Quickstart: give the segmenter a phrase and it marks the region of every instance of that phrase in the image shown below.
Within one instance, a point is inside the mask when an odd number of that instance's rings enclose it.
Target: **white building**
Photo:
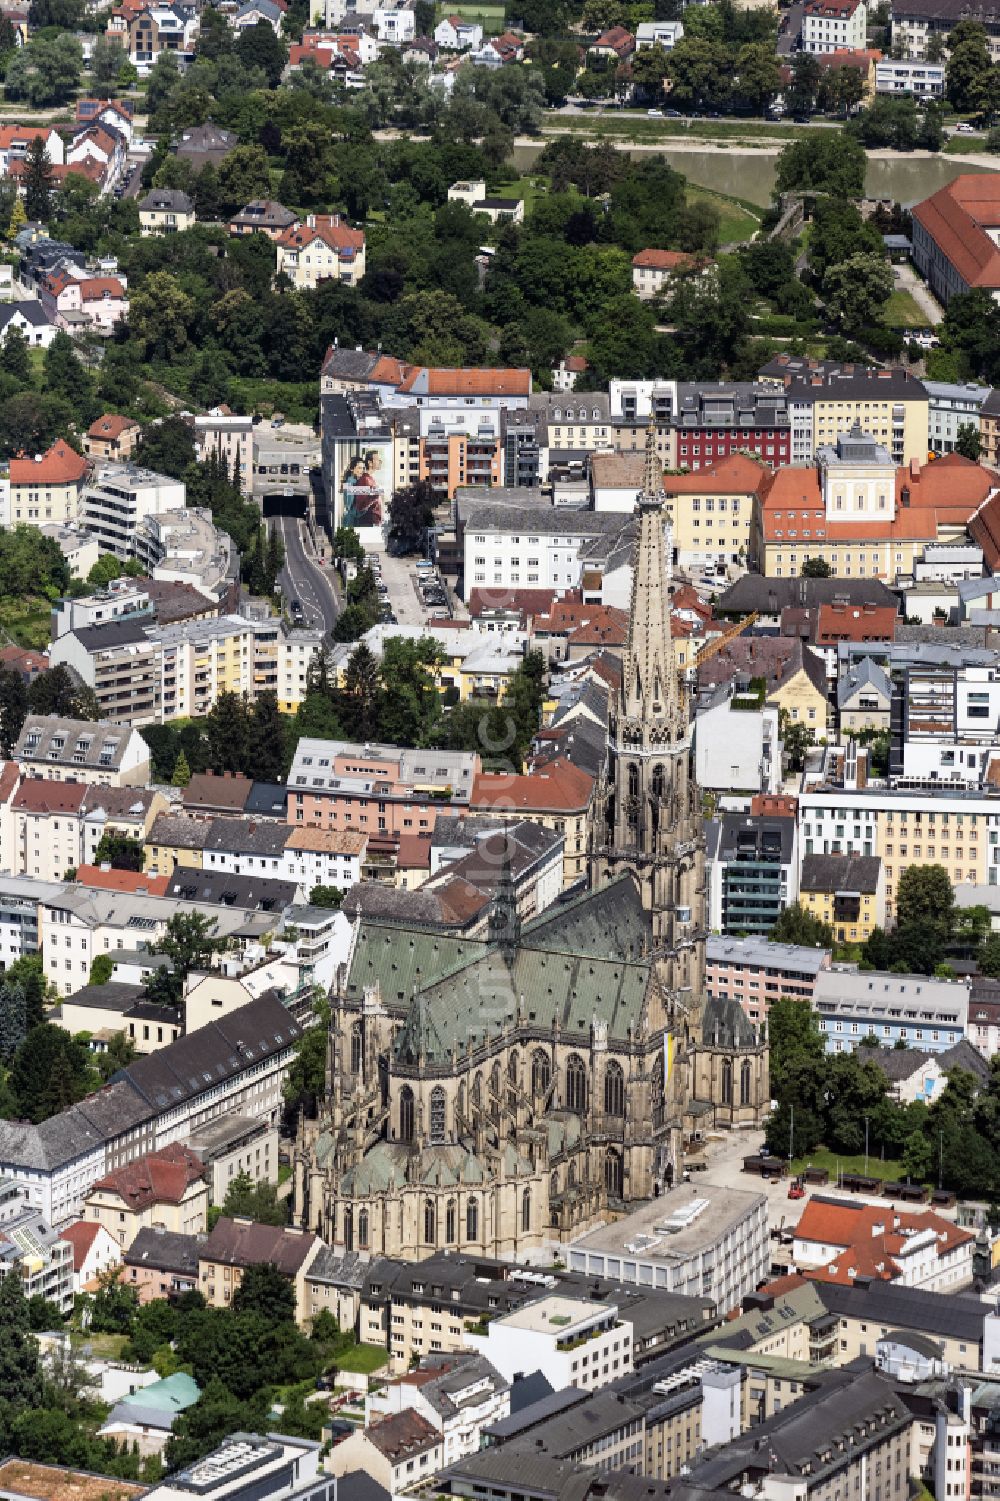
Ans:
[[[442,1464],[448,1465],[465,1456],[480,1451],[483,1431],[510,1415],[510,1383],[482,1356],[462,1352],[454,1354],[428,1357],[414,1373],[402,1376],[365,1399],[365,1426],[382,1418],[411,1409],[420,1413],[442,1435]],[[428,1370],[439,1372],[428,1380]]]
[[[679,21],[657,21],[640,23],[635,30],[636,50],[658,46],[669,52],[684,35],[683,23]]]
[[[925,381],[924,385],[928,398],[928,449],[938,454],[954,451],[959,427],[965,425],[973,427],[978,434],[980,430],[980,414],[982,406],[991,393],[991,388],[973,383],[958,383]],[[915,65],[892,63],[893,67]]]
[[[779,733],[779,712],[776,706],[763,706],[757,709],[736,709],[731,691],[723,687],[711,705],[699,711],[695,719],[694,736],[696,778],[701,787],[723,792],[774,793],[779,790],[781,775],[781,743]]]
[[[816,975],[813,1004],[828,1052],[851,1052],[873,1035],[882,1047],[893,1048],[898,1043],[931,1052],[944,1052],[965,1037],[968,1023],[970,986],[968,980],[944,980],[926,976],[866,971],[862,972],[839,964]]]
[[[183,482],[133,465],[98,464],[91,482],[84,489],[81,502],[81,519],[85,527],[97,537],[103,550],[124,559],[132,556],[136,532],[140,522],[147,516],[184,507],[187,490]]]
[[[508,1381],[537,1372],[545,1376],[555,1391],[574,1386],[588,1390],[598,1389],[633,1370],[632,1324],[620,1318],[617,1303],[595,1302],[553,1293],[490,1322],[486,1334],[467,1334],[467,1343],[481,1353]]]
[[[867,6],[864,0],[807,0],[804,7],[801,37],[803,51],[822,54],[848,49],[862,49],[866,47],[867,24]]]
[[[463,530],[463,568],[464,596],[467,601],[472,588],[493,585],[504,587],[553,588],[560,592],[579,586],[582,574],[582,548],[592,539],[618,534],[633,518],[611,513],[600,514],[541,506],[523,509],[505,505],[486,504],[471,509]]]
[[[373,18],[377,40],[392,45],[401,45],[414,39],[415,35],[415,13],[411,6],[405,5],[383,5],[375,10]]]
[[[945,67],[943,63],[930,63],[922,61],[885,59],[876,63],[876,92],[880,94],[899,95],[909,95],[923,99],[939,99],[943,97],[945,84]]]
[[[435,28],[434,41],[443,49],[456,51],[477,50],[483,45],[483,27],[477,23],[467,21],[455,14],[444,17]]]

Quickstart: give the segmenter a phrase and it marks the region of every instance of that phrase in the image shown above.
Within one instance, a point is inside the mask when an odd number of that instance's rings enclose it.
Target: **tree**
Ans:
[[[770,942],[821,947],[826,948],[832,947],[833,939],[832,928],[799,904],[795,903],[783,908],[768,936]]]
[[[832,574],[832,570],[828,561],[822,556],[806,557],[803,562],[801,572],[802,578],[829,578]]]
[[[717,107],[725,101],[729,91],[732,67],[732,58],[728,48],[722,44],[686,33],[675,45],[669,54],[669,76],[671,83],[671,97],[681,109]]]
[[[0,352],[0,370],[14,379],[20,384],[28,384],[31,379],[31,370],[28,341],[19,329],[12,325],[7,330]]]
[[[893,963],[904,963],[909,970],[930,974],[943,958],[953,932],[955,904],[954,892],[946,870],[938,864],[914,864],[907,867],[899,878],[896,895],[896,927],[890,938]]]
[[[424,546],[427,530],[434,522],[434,490],[428,481],[419,481],[395,490],[389,505],[390,537],[401,553],[411,554],[420,551]]]
[[[19,1271],[12,1269],[0,1277],[0,1390],[3,1408],[11,1414],[39,1407],[42,1399],[43,1382],[37,1341],[31,1336],[29,1311]]]
[[[224,1201],[219,1211],[220,1216],[245,1218],[268,1225],[283,1226],[288,1223],[288,1200],[278,1200],[276,1185],[266,1182],[254,1182],[247,1173],[239,1173],[229,1183]]]
[[[324,1001],[316,1004],[317,1022],[303,1033],[294,1045],[294,1054],[283,1089],[285,1102],[289,1109],[303,1108],[309,1111],[314,1111],[316,1101],[324,1089],[330,1013],[328,1004]]]
[[[863,196],[866,161],[864,148],[859,142],[836,130],[812,130],[783,149],[777,158],[776,183],[778,192],[820,192],[839,199],[859,199]]]
[[[138,340],[147,359],[174,359],[177,353],[187,347],[194,319],[195,304],[176,277],[167,271],[152,271],[130,296],[129,328],[132,336]]]
[[[128,56],[121,43],[106,36],[98,36],[94,43],[90,64],[91,78],[95,92],[102,98],[114,98],[118,91],[123,65],[128,64]]]
[[[815,108],[817,94],[821,80],[821,70],[819,62],[813,54],[806,52],[796,52],[793,57],[791,81],[785,93],[785,109],[792,115],[811,115]]]
[[[232,1308],[235,1313],[257,1313],[270,1324],[294,1323],[296,1314],[296,1297],[293,1285],[272,1262],[251,1264],[246,1269],[232,1299]]]
[[[98,1056],[97,1065],[102,1081],[107,1083],[120,1071],[127,1067],[138,1055],[134,1041],[121,1030],[111,1035],[104,1050]]]
[[[1000,934],[990,933],[982,942],[977,955],[977,960],[980,972],[984,975],[995,978],[1000,977]]]
[[[32,1028],[16,1051],[11,1065],[8,1082],[17,1114],[37,1124],[85,1097],[97,1082],[89,1054],[85,1048],[59,1026],[43,1023]]]
[[[364,743],[376,738],[383,693],[378,661],[366,643],[360,642],[352,653],[347,665],[343,687],[337,696],[337,706],[348,734],[354,739]]]
[[[138,1290],[122,1282],[122,1267],[112,1267],[98,1276],[98,1291],[94,1294],[90,1312],[90,1327],[96,1333],[126,1334],[130,1332],[138,1310],[139,1304]]]
[[[169,919],[164,933],[153,948],[153,952],[163,954],[170,960],[174,976],[182,983],[192,970],[203,971],[212,968],[213,958],[223,942],[213,936],[216,926],[215,921],[200,913],[179,911]]]
[[[980,26],[977,33],[970,31],[965,34],[966,38],[952,45],[951,39],[958,30],[957,26],[949,36],[949,53],[945,73],[947,99],[954,109],[960,112],[974,113],[980,111],[990,89],[992,66],[985,33]]]
[[[258,780],[275,782],[280,780],[284,771],[284,747],[285,721],[279,710],[277,698],[273,692],[265,692],[258,697],[251,714],[249,736],[249,766]]]
[[[264,71],[270,89],[277,88],[288,57],[286,45],[275,33],[269,22],[262,20],[252,26],[243,29],[236,43],[235,52],[246,68],[258,68]]]
[[[806,752],[816,742],[812,728],[802,721],[792,721],[786,710],[782,710],[779,716],[781,737],[785,759],[790,770],[801,771],[804,765]]]
[[[778,62],[773,46],[765,43],[749,43],[740,49],[736,58],[736,69],[733,87],[736,96],[755,112],[763,114],[781,87],[781,76]]]
[[[29,219],[46,223],[50,215],[53,186],[52,166],[42,135],[37,135],[30,141],[25,157],[23,176],[25,210]]]
[[[27,686],[20,674],[10,669],[0,668],[0,753],[8,759],[18,739],[28,710],[28,693]]]
[[[332,555],[338,561],[355,561],[361,564],[366,556],[357,532],[354,528],[346,526],[339,526],[334,533],[332,541]]]
[[[171,786],[185,788],[190,781],[192,772],[183,748],[178,753],[171,778]]]
[[[94,863],[98,865],[109,864],[112,869],[137,872],[143,871],[145,852],[142,841],[129,837],[116,830],[112,829],[103,833],[95,852]]]
[[[344,893],[339,887],[325,885],[316,885],[310,890],[309,901],[310,905],[327,909],[339,909],[342,904]]]
[[[974,462],[979,462],[982,450],[982,444],[979,429],[971,423],[963,423],[959,425],[954,446],[954,452]]]
[[[823,278],[822,290],[828,313],[844,330],[856,332],[868,325],[877,322],[882,310],[889,301],[894,284],[891,266],[881,257],[875,254],[861,253],[852,256],[842,263],[829,268]]]
[[[79,686],[62,663],[33,679],[28,688],[28,708],[32,713],[90,720],[98,720],[101,716],[94,691],[84,686]],[[30,593],[31,589],[26,587],[23,592]],[[0,562],[0,577],[3,570]]]
[[[112,977],[114,968],[114,962],[110,954],[97,954],[92,961],[88,983],[93,986],[100,986],[109,983]]]
[[[1000,308],[986,290],[976,289],[969,292],[957,294],[950,299],[938,331],[943,349],[956,353],[960,358],[961,372],[994,383],[1000,380]]]
[[[205,725],[211,764],[215,769],[244,774],[250,763],[251,733],[251,721],[247,703],[243,697],[231,691],[220,693]]]
[[[218,1377],[213,1376],[206,1383],[198,1400],[175,1417],[165,1455],[168,1467],[173,1470],[190,1465],[210,1452],[235,1431],[267,1431],[266,1394],[249,1406],[234,1395]]]

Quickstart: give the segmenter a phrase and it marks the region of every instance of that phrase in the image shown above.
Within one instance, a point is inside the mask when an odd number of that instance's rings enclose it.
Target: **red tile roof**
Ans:
[[[284,230],[275,242],[283,248],[303,248],[318,240],[341,254],[352,253],[364,248],[365,242],[364,230],[353,230],[340,215],[316,215],[314,224],[301,223]]]
[[[82,279],[78,282],[82,302],[101,301],[107,299],[124,299],[126,295],[125,289],[121,281],[115,277],[91,277]]]
[[[820,604],[817,611],[815,638],[816,644],[831,644],[838,641],[862,642],[869,641],[893,641],[896,627],[900,618],[893,606],[854,606],[840,602]]]
[[[24,780],[14,798],[12,805],[14,809],[34,813],[61,813],[78,812],[88,789],[86,785],[77,783],[64,783],[42,778],[29,778]]]
[[[135,419],[112,413],[106,413],[91,424],[87,432],[89,438],[101,440],[113,440],[119,438],[123,433],[132,429],[137,429],[141,426]]]
[[[901,1274],[897,1257],[905,1256],[907,1246],[915,1234],[932,1231],[936,1239],[938,1256],[943,1256],[974,1240],[974,1235],[929,1209],[916,1211],[896,1207],[891,1203],[877,1205],[832,1199],[817,1194],[806,1203],[795,1231],[796,1242],[837,1247],[837,1252],[822,1269],[804,1269],[805,1276],[849,1285],[857,1276],[869,1276],[891,1281]]]
[[[165,896],[170,881],[168,876],[155,876],[127,870],[107,869],[96,865],[83,863],[76,867],[76,883],[91,888],[133,893],[144,891],[150,895]]]
[[[91,1248],[102,1227],[98,1222],[90,1222],[83,1220],[78,1220],[67,1226],[59,1232],[61,1239],[69,1242],[73,1249],[73,1257],[74,1271],[79,1273],[82,1269]]]
[[[556,597],[556,589],[534,589],[474,587],[469,594],[468,608],[470,616],[474,619],[495,610],[517,611],[524,617],[539,614],[549,609]]]
[[[590,804],[594,783],[589,775],[565,760],[557,759],[549,764],[544,771],[526,774],[480,773],[475,780],[470,800],[470,810],[515,810],[545,813],[585,812]]]
[[[427,394],[496,395],[528,396],[531,391],[531,375],[528,369],[425,368],[419,367],[410,371],[400,384],[399,389],[404,392],[411,391],[422,375],[426,374]]]
[[[772,479],[772,471],[763,463],[743,454],[735,453],[693,473],[678,475],[664,475],[664,491],[668,497],[675,495],[755,494],[767,488]]]
[[[11,485],[34,484],[60,485],[82,482],[87,470],[87,461],[60,438],[39,458],[15,458],[10,461],[9,476]]]
[[[47,144],[52,137],[58,138],[58,133],[54,128],[36,125],[9,124],[11,125],[0,125],[0,150],[8,150],[15,145],[23,143],[27,144],[39,137]]]
[[[1000,290],[1000,250],[987,232],[1000,226],[1000,185],[991,171],[983,174],[962,174],[914,207],[911,213],[968,286]]]
[[[429,870],[430,866],[431,842],[428,838],[418,835],[403,833],[399,835],[397,849],[397,868],[402,869],[418,869]]]
[[[694,255],[680,251],[649,248],[640,251],[632,257],[632,266],[638,268],[647,268],[665,271],[672,271],[695,266],[698,262]]]
[[[201,1160],[190,1148],[176,1142],[108,1173],[94,1184],[92,1192],[100,1191],[115,1194],[132,1210],[141,1210],[157,1203],[180,1203],[190,1187],[205,1178]]]

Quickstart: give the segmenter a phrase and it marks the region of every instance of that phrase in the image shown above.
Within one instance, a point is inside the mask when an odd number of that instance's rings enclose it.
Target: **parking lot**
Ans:
[[[445,624],[450,620],[446,592],[442,589],[426,588],[423,592],[418,585],[418,575],[414,558],[398,558],[385,553],[371,554],[371,565],[380,578],[384,591],[382,596],[396,622],[402,625],[419,626],[434,622],[435,612],[439,614],[439,623]],[[436,569],[433,575],[425,574],[428,585],[439,583]]]

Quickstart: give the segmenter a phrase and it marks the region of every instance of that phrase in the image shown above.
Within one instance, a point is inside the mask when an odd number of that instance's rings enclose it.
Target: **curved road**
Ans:
[[[321,626],[327,635],[331,632],[339,612],[339,605],[329,570],[316,563],[306,549],[302,534],[303,523],[297,517],[281,515],[274,518],[285,548],[285,562],[279,577],[284,600],[289,607],[294,598],[302,604],[306,624],[316,627]]]

